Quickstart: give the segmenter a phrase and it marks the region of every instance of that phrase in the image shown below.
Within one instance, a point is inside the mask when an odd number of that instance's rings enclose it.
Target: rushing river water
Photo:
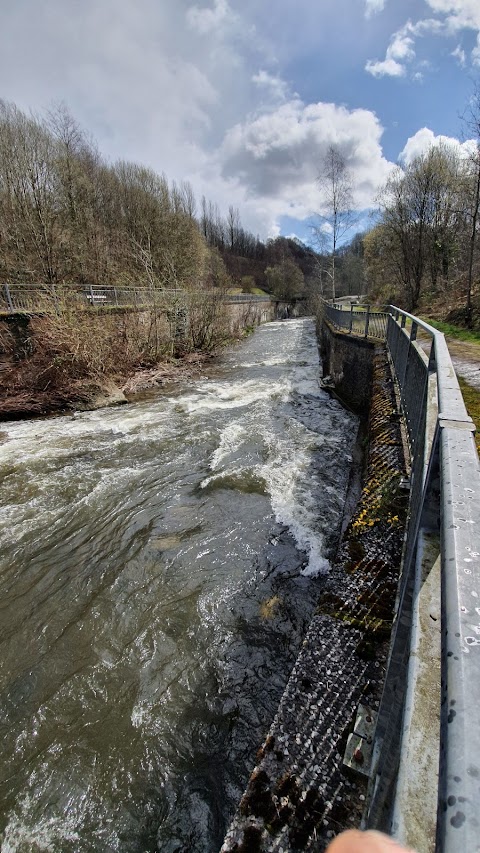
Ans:
[[[3,425],[0,440],[0,468],[3,521],[0,537],[0,726],[3,753],[0,768],[2,853],[113,851],[144,853],[150,851],[212,853],[219,848],[225,828],[245,785],[256,751],[267,731],[313,609],[340,522],[356,428],[356,420],[320,389],[318,356],[313,321],[307,319],[268,324],[226,354],[205,379],[127,406],[55,418]]]

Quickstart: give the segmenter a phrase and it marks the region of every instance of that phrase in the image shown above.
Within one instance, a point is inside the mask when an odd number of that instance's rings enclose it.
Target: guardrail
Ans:
[[[331,324],[338,329],[354,335],[384,340],[386,335],[388,312],[381,312],[372,310],[370,306],[360,307],[353,302],[348,306],[341,304],[328,303],[324,300],[321,300],[325,311]]]
[[[408,313],[389,305],[384,335],[396,380],[411,458],[409,519],[383,696],[378,714],[370,780],[369,803],[365,825],[382,829],[420,852],[470,853],[480,850],[480,480],[479,462],[474,440],[474,426],[467,413],[443,334]],[[362,322],[358,310],[342,311],[331,305],[324,305],[325,316],[336,328],[370,337],[372,314]],[[416,339],[421,332],[422,347]],[[353,315],[352,326],[347,313]]]
[[[114,307],[132,307],[141,308],[154,305],[159,306],[187,298],[189,292],[180,290],[164,289],[119,285],[93,285],[59,284],[55,285],[37,284],[3,284],[0,288],[0,313],[51,313],[60,311],[63,307],[94,308],[105,306]],[[211,295],[231,303],[271,302],[271,297],[254,294],[231,294],[205,290],[192,292],[196,295],[203,296]]]

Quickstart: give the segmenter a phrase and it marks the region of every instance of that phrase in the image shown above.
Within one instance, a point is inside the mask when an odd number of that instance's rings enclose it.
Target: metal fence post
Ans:
[[[7,283],[5,283],[4,286],[4,291],[8,309],[10,313],[14,313],[14,308],[9,287]]]
[[[365,336],[367,339],[369,330],[370,312],[370,305],[367,305],[365,323]]]

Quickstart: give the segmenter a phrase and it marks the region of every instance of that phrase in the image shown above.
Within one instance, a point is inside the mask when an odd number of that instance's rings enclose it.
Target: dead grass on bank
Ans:
[[[199,373],[201,367],[216,349],[241,334],[243,327],[243,317],[233,328],[222,301],[209,299],[206,295],[192,300],[179,336],[178,316],[157,309],[125,312],[86,311],[64,304],[60,312],[41,316],[8,318],[8,322],[0,322],[0,420],[39,415],[63,409],[94,405],[96,398],[109,399],[113,387],[121,398],[123,393],[129,396],[175,380],[187,379]]]
[[[162,344],[166,352],[170,343],[170,329],[166,321],[137,313],[93,313],[84,311],[65,310],[61,313],[34,317],[29,320],[1,324],[0,417],[8,418],[40,414],[85,403],[112,383],[123,383],[126,377],[139,369],[151,367],[162,354]]]

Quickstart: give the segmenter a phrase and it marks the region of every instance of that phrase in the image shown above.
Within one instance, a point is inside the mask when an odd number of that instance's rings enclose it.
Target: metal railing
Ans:
[[[480,850],[480,469],[474,438],[475,429],[465,406],[443,334],[408,313],[390,305],[387,317],[382,311],[375,338],[382,338],[382,328],[397,385],[411,459],[409,515],[395,617],[383,695],[378,714],[366,825],[383,829],[420,852],[470,853]],[[326,319],[338,329],[370,337],[372,314],[362,322],[352,305],[349,313],[327,303],[323,307]]]
[[[434,823],[436,851],[479,851],[480,845],[480,528],[480,473],[472,420],[468,416],[443,334],[408,313],[390,305],[386,339],[400,393],[411,454],[411,493],[398,605],[382,702],[378,717],[373,780],[369,822],[383,826],[408,842],[408,815],[419,806],[410,800],[421,792],[412,782],[412,761],[426,749],[419,777],[434,790],[438,771],[437,810]],[[431,669],[436,661],[422,660],[422,649],[429,647],[427,633],[435,630],[435,619],[441,623],[441,673],[437,697],[420,695],[427,684],[432,686]],[[438,577],[426,601],[425,590],[438,570]],[[427,344],[426,349],[416,341],[420,330]]]
[[[388,312],[373,311],[369,305],[362,307],[353,302],[348,306],[342,304],[329,303],[322,299],[323,309],[326,313],[331,324],[338,329],[357,336],[386,340],[386,333],[388,316]]]
[[[81,308],[116,307],[143,307],[167,305],[187,297],[187,291],[131,286],[133,285],[91,285],[59,284],[54,285],[17,283],[0,285],[0,313],[56,313],[65,306]],[[230,294],[217,291],[194,291],[199,294],[214,296],[230,303],[271,303],[271,297],[254,294]]]

